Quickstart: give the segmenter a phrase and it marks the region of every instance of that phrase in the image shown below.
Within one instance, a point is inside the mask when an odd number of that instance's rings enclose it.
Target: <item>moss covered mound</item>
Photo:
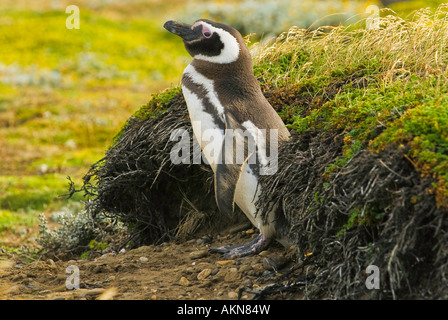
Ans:
[[[448,36],[447,6],[441,6],[434,12],[419,10],[411,20],[404,20],[387,10],[383,10],[379,28],[367,29],[361,26],[322,28],[312,31],[294,28],[278,37],[274,43],[253,45],[255,73],[261,84],[265,95],[294,133],[294,139],[280,150],[278,174],[262,177],[263,193],[259,204],[260,214],[265,214],[269,202],[280,202],[290,225],[289,236],[297,245],[297,268],[290,272],[293,282],[282,290],[302,289],[306,283],[305,297],[313,298],[448,298],[448,288],[442,285],[446,280],[448,261],[446,246],[448,230],[448,52],[445,47]],[[169,140],[172,130],[181,127],[191,131],[185,105],[178,88],[156,97],[129,120],[103,160],[93,166],[83,188],[91,197],[90,209],[93,213],[106,212],[127,222],[134,231],[132,239],[137,245],[177,236],[184,225],[189,235],[222,226],[214,204],[212,173],[206,165],[173,165],[168,154],[175,142]],[[379,269],[380,289],[366,288],[367,268],[372,265]]]

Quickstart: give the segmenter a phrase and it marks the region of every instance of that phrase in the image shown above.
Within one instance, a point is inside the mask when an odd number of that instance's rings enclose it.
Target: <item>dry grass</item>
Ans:
[[[299,84],[311,73],[320,77],[332,76],[334,72],[351,67],[358,69],[362,67],[370,72],[374,71],[379,73],[378,78],[383,80],[386,85],[398,77],[407,77],[411,75],[438,76],[447,82],[448,60],[447,42],[448,38],[448,4],[440,5],[435,13],[424,9],[417,12],[411,21],[400,18],[391,9],[382,9],[379,28],[375,29],[360,28],[355,26],[321,27],[314,31],[292,27],[289,31],[284,33],[271,44],[258,44],[253,48],[257,54],[253,60],[256,65],[274,64],[288,55],[282,74],[265,72],[270,76],[264,80],[276,85],[283,84]],[[364,21],[359,24],[363,27]],[[308,59],[303,59],[304,54]]]

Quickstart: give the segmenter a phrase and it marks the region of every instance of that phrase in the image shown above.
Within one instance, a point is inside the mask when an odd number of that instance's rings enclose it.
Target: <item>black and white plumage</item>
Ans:
[[[221,252],[227,257],[243,256],[261,251],[274,239],[285,242],[276,227],[276,223],[278,211],[276,206],[265,220],[257,214],[256,202],[261,192],[261,187],[258,182],[258,178],[269,165],[267,149],[289,139],[290,135],[282,120],[263,95],[260,87],[254,75],[251,56],[240,33],[232,27],[201,18],[192,25],[169,21],[164,26],[167,30],[183,39],[186,49],[194,59],[185,69],[182,79],[182,89],[187,105],[195,137],[199,142],[203,153],[215,174],[215,195],[220,212],[232,214],[235,203],[260,231],[260,235],[247,245],[214,248],[214,252]],[[243,145],[244,154],[238,161],[234,158],[237,145]],[[271,129],[275,138],[271,141]]]

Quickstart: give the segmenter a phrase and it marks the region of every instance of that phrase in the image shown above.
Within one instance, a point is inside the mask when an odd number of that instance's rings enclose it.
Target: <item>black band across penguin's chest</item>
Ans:
[[[188,73],[184,73],[182,80],[182,86],[186,88],[194,94],[200,102],[200,105],[196,106],[193,106],[187,101],[189,108],[201,108],[203,113],[204,112],[211,116],[215,126],[220,129],[225,130],[224,115],[223,108],[216,93],[210,90],[210,83],[198,83],[198,80],[194,81],[192,75]],[[190,119],[193,121],[196,119]]]

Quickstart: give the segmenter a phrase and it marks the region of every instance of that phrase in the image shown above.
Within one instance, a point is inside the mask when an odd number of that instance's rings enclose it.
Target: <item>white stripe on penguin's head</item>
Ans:
[[[201,20],[199,20],[191,27],[194,28],[200,25],[202,26],[202,31],[205,38],[200,42],[203,42],[203,46],[206,48],[208,39],[213,40],[213,35],[216,34],[220,37],[215,41],[220,41],[223,46],[219,54],[217,55],[209,55],[198,53],[193,56],[195,59],[221,64],[226,64],[234,62],[238,59],[240,51],[240,45],[235,37],[229,32],[221,28],[213,26],[211,24]]]

